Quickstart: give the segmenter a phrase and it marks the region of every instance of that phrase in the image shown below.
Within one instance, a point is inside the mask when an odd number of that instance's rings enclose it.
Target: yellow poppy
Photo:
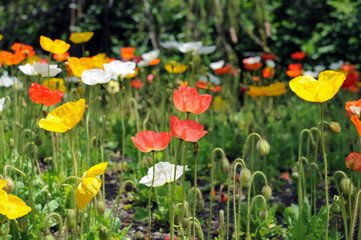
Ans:
[[[275,83],[271,84],[263,89],[265,89],[265,96],[279,96],[285,94],[287,92],[285,83],[280,82]]]
[[[91,58],[93,62],[93,68],[97,68],[105,70],[104,69],[103,64],[108,63],[109,58],[107,57],[105,53],[99,53],[96,55],[91,57]]]
[[[48,51],[54,54],[62,54],[66,52],[67,52],[70,47],[70,44],[58,39],[55,39],[54,41],[47,37],[43,36],[41,36],[40,39],[40,44],[42,48],[46,51]]]
[[[318,81],[309,75],[296,77],[297,78],[292,79],[289,83],[291,90],[295,92],[299,97],[307,101],[312,102],[324,102],[330,99],[336,94],[343,83],[346,77],[346,75],[342,73],[334,71],[328,70],[320,73],[319,76]]]
[[[257,97],[263,96],[265,95],[265,91],[262,87],[254,86],[250,86],[248,92],[247,90],[247,94],[254,98]]]
[[[98,176],[104,173],[105,170],[107,166],[108,162],[104,162],[96,165],[87,170],[83,175],[81,183],[78,186],[75,193],[75,197],[77,202],[78,208],[81,210],[90,202],[93,197],[97,194],[101,187],[101,179],[96,176]]]
[[[40,57],[37,55],[33,55],[29,57],[22,63],[24,65],[28,63],[31,65],[33,65],[34,62],[38,62],[40,61]]]
[[[72,33],[69,39],[72,42],[76,44],[84,43],[87,42],[93,37],[94,33],[95,32],[84,32],[80,33]]]
[[[3,38],[3,35],[1,33],[0,36],[0,42]]]
[[[71,129],[78,123],[79,123],[84,113],[85,107],[85,99],[81,99],[76,102],[69,102],[60,106],[52,111],[47,115],[46,119],[42,118],[39,122],[39,127],[49,131],[56,132],[65,132]]]
[[[51,78],[49,79],[45,79],[47,80],[43,81],[42,85],[47,87],[53,91],[58,90],[64,92],[66,91],[66,88],[64,84],[64,80],[60,78]]]
[[[73,75],[79,78],[81,78],[83,71],[88,70],[93,68],[93,61],[91,58],[83,57],[82,58],[70,57],[68,60],[69,66],[71,70]]]
[[[170,61],[164,66],[167,72],[170,73],[182,73],[186,71],[188,67],[186,64],[182,64],[174,61]]]
[[[6,181],[1,179],[0,180],[0,213],[10,219],[15,219],[23,216],[27,214],[31,211],[31,208],[28,206],[26,204],[23,200],[14,195],[9,195],[5,192],[7,191],[2,190],[6,185]]]
[[[138,68],[135,68],[134,71],[134,73],[126,75],[125,74],[125,78],[130,79],[136,77],[138,73]]]

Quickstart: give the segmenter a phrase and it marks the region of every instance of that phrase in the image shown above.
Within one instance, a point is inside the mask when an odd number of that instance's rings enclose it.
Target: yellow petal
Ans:
[[[85,175],[85,178],[94,177],[98,176],[104,173],[105,170],[107,166],[108,162],[105,162],[98,164],[88,169],[88,170]]]
[[[71,41],[76,44],[88,42],[93,36],[94,34],[94,32],[84,32],[82,33],[72,33],[69,39]]]
[[[40,36],[40,44],[42,48],[46,51],[50,51],[49,50],[53,42],[50,38],[44,36]]]
[[[9,219],[15,219],[23,216],[27,214],[31,211],[31,208],[28,206],[26,204],[23,200],[14,195],[8,195],[8,204],[7,208],[6,215]]]
[[[70,48],[70,44],[67,43],[61,40],[57,39],[53,41],[49,38],[44,36],[41,36],[40,39],[40,44],[42,48],[46,51],[48,51],[55,54],[62,54],[66,52]]]
[[[8,195],[4,190],[0,190],[0,214],[5,215],[6,215],[6,213],[8,202]]]
[[[93,177],[87,177],[79,184],[76,190],[75,196],[77,203],[79,209],[82,210],[91,200],[98,192],[100,189],[101,185],[101,181],[99,178]]]
[[[0,179],[0,189],[3,189],[6,185],[6,181],[2,179]]]
[[[81,57],[83,58],[70,57],[68,60],[69,66],[71,69],[73,75],[80,78],[83,71],[94,68],[93,67],[93,61],[91,58]]]
[[[84,113],[85,107],[85,99],[81,99],[76,102],[70,102],[62,105],[57,108],[48,114],[45,120],[44,118],[39,121],[39,127],[49,131],[58,132],[65,132],[73,128],[81,119]]]

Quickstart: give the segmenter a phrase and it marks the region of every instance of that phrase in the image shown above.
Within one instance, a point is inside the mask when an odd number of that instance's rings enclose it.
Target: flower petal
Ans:
[[[100,189],[101,185],[101,181],[99,178],[93,177],[87,177],[79,184],[76,190],[75,196],[77,203],[79,209],[82,210],[91,200],[98,192]]]
[[[10,219],[15,219],[23,216],[27,214],[31,211],[31,208],[28,206],[26,204],[23,200],[14,195],[8,195],[8,203],[7,207],[6,216]]]

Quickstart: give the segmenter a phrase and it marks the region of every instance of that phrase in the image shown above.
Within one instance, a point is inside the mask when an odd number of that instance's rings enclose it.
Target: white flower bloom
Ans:
[[[201,54],[208,54],[212,53],[216,50],[216,46],[212,45],[213,46],[206,46],[200,47],[200,48],[196,50],[196,53],[200,55]]]
[[[274,61],[272,60],[266,60],[266,65],[271,68],[275,68],[276,65]]]
[[[209,81],[214,84],[217,85],[221,84],[220,83],[220,78],[212,74],[209,74],[208,77],[209,77]]]
[[[110,81],[112,77],[112,72],[108,71],[104,71],[101,69],[92,69],[83,71],[81,76],[82,82],[87,85],[105,84],[106,83]]]
[[[314,71],[306,71],[301,75],[305,76],[308,75],[314,78],[317,78],[319,74],[318,72]]]
[[[176,41],[168,41],[166,42],[160,42],[160,45],[164,48],[178,48],[180,44],[181,43],[179,43]]]
[[[225,62],[223,61],[225,60],[221,60],[219,61],[210,63],[210,66],[213,70],[222,68],[223,67]]]
[[[14,83],[13,84],[14,88],[19,90],[23,88],[23,83],[15,77],[14,78]]]
[[[60,67],[59,69],[56,64],[52,65],[47,64],[49,63],[44,63],[34,62],[32,66],[28,63],[19,67],[20,70],[25,74],[30,76],[39,75],[43,76],[44,77],[53,77],[55,76],[62,71]]]
[[[13,86],[13,85],[15,81],[15,79],[18,79],[15,77],[9,77],[7,72],[5,72],[3,76],[0,77],[0,87],[8,87],[6,88]]]
[[[326,68],[324,67],[326,66],[318,65],[314,67],[314,70],[319,73],[325,70]]]
[[[203,46],[202,42],[198,41],[199,42],[195,42],[181,43],[179,44],[178,49],[180,51],[183,53],[184,53],[192,51],[196,51]]]
[[[160,50],[158,49],[154,49],[156,50],[153,50],[149,52],[142,54],[141,56],[144,61],[150,61],[155,59],[158,58],[159,54],[160,54]]]
[[[113,75],[112,74],[112,79],[115,80],[119,79],[118,78],[118,76],[121,76],[123,79],[126,75],[135,73],[134,68],[135,70],[136,64],[137,63],[129,61],[127,62],[122,62],[118,60],[114,60],[116,61],[113,61],[108,64],[103,64],[105,70],[107,71],[111,71]]]
[[[63,81],[69,82],[78,83],[79,82],[79,78],[75,76],[71,76],[63,79],[65,80]]]
[[[261,61],[261,57],[259,56],[255,56],[257,57],[252,57],[246,58],[247,65],[248,64],[252,64],[259,63]]]
[[[332,70],[337,70],[341,68],[344,63],[343,59],[342,61],[341,59],[340,61],[333,63],[330,64],[329,68]]]
[[[156,187],[161,186],[167,183],[175,181],[174,180],[174,173],[175,165],[167,162],[162,162],[155,164],[154,180],[153,187]],[[140,179],[139,183],[143,184],[147,186],[151,186],[152,184],[153,172],[153,167],[149,167],[148,174]],[[175,180],[179,179],[182,176],[183,172],[183,166],[179,165],[177,165],[176,170],[176,176]]]
[[[3,98],[0,98],[0,113],[2,113],[6,105],[5,104],[5,97],[1,97]]]

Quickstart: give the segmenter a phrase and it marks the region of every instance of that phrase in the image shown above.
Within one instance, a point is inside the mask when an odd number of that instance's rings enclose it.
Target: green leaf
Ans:
[[[148,212],[146,208],[136,207],[135,206],[135,210],[136,212],[134,216],[133,215],[133,220],[137,221],[141,221],[145,220],[148,216]]]

